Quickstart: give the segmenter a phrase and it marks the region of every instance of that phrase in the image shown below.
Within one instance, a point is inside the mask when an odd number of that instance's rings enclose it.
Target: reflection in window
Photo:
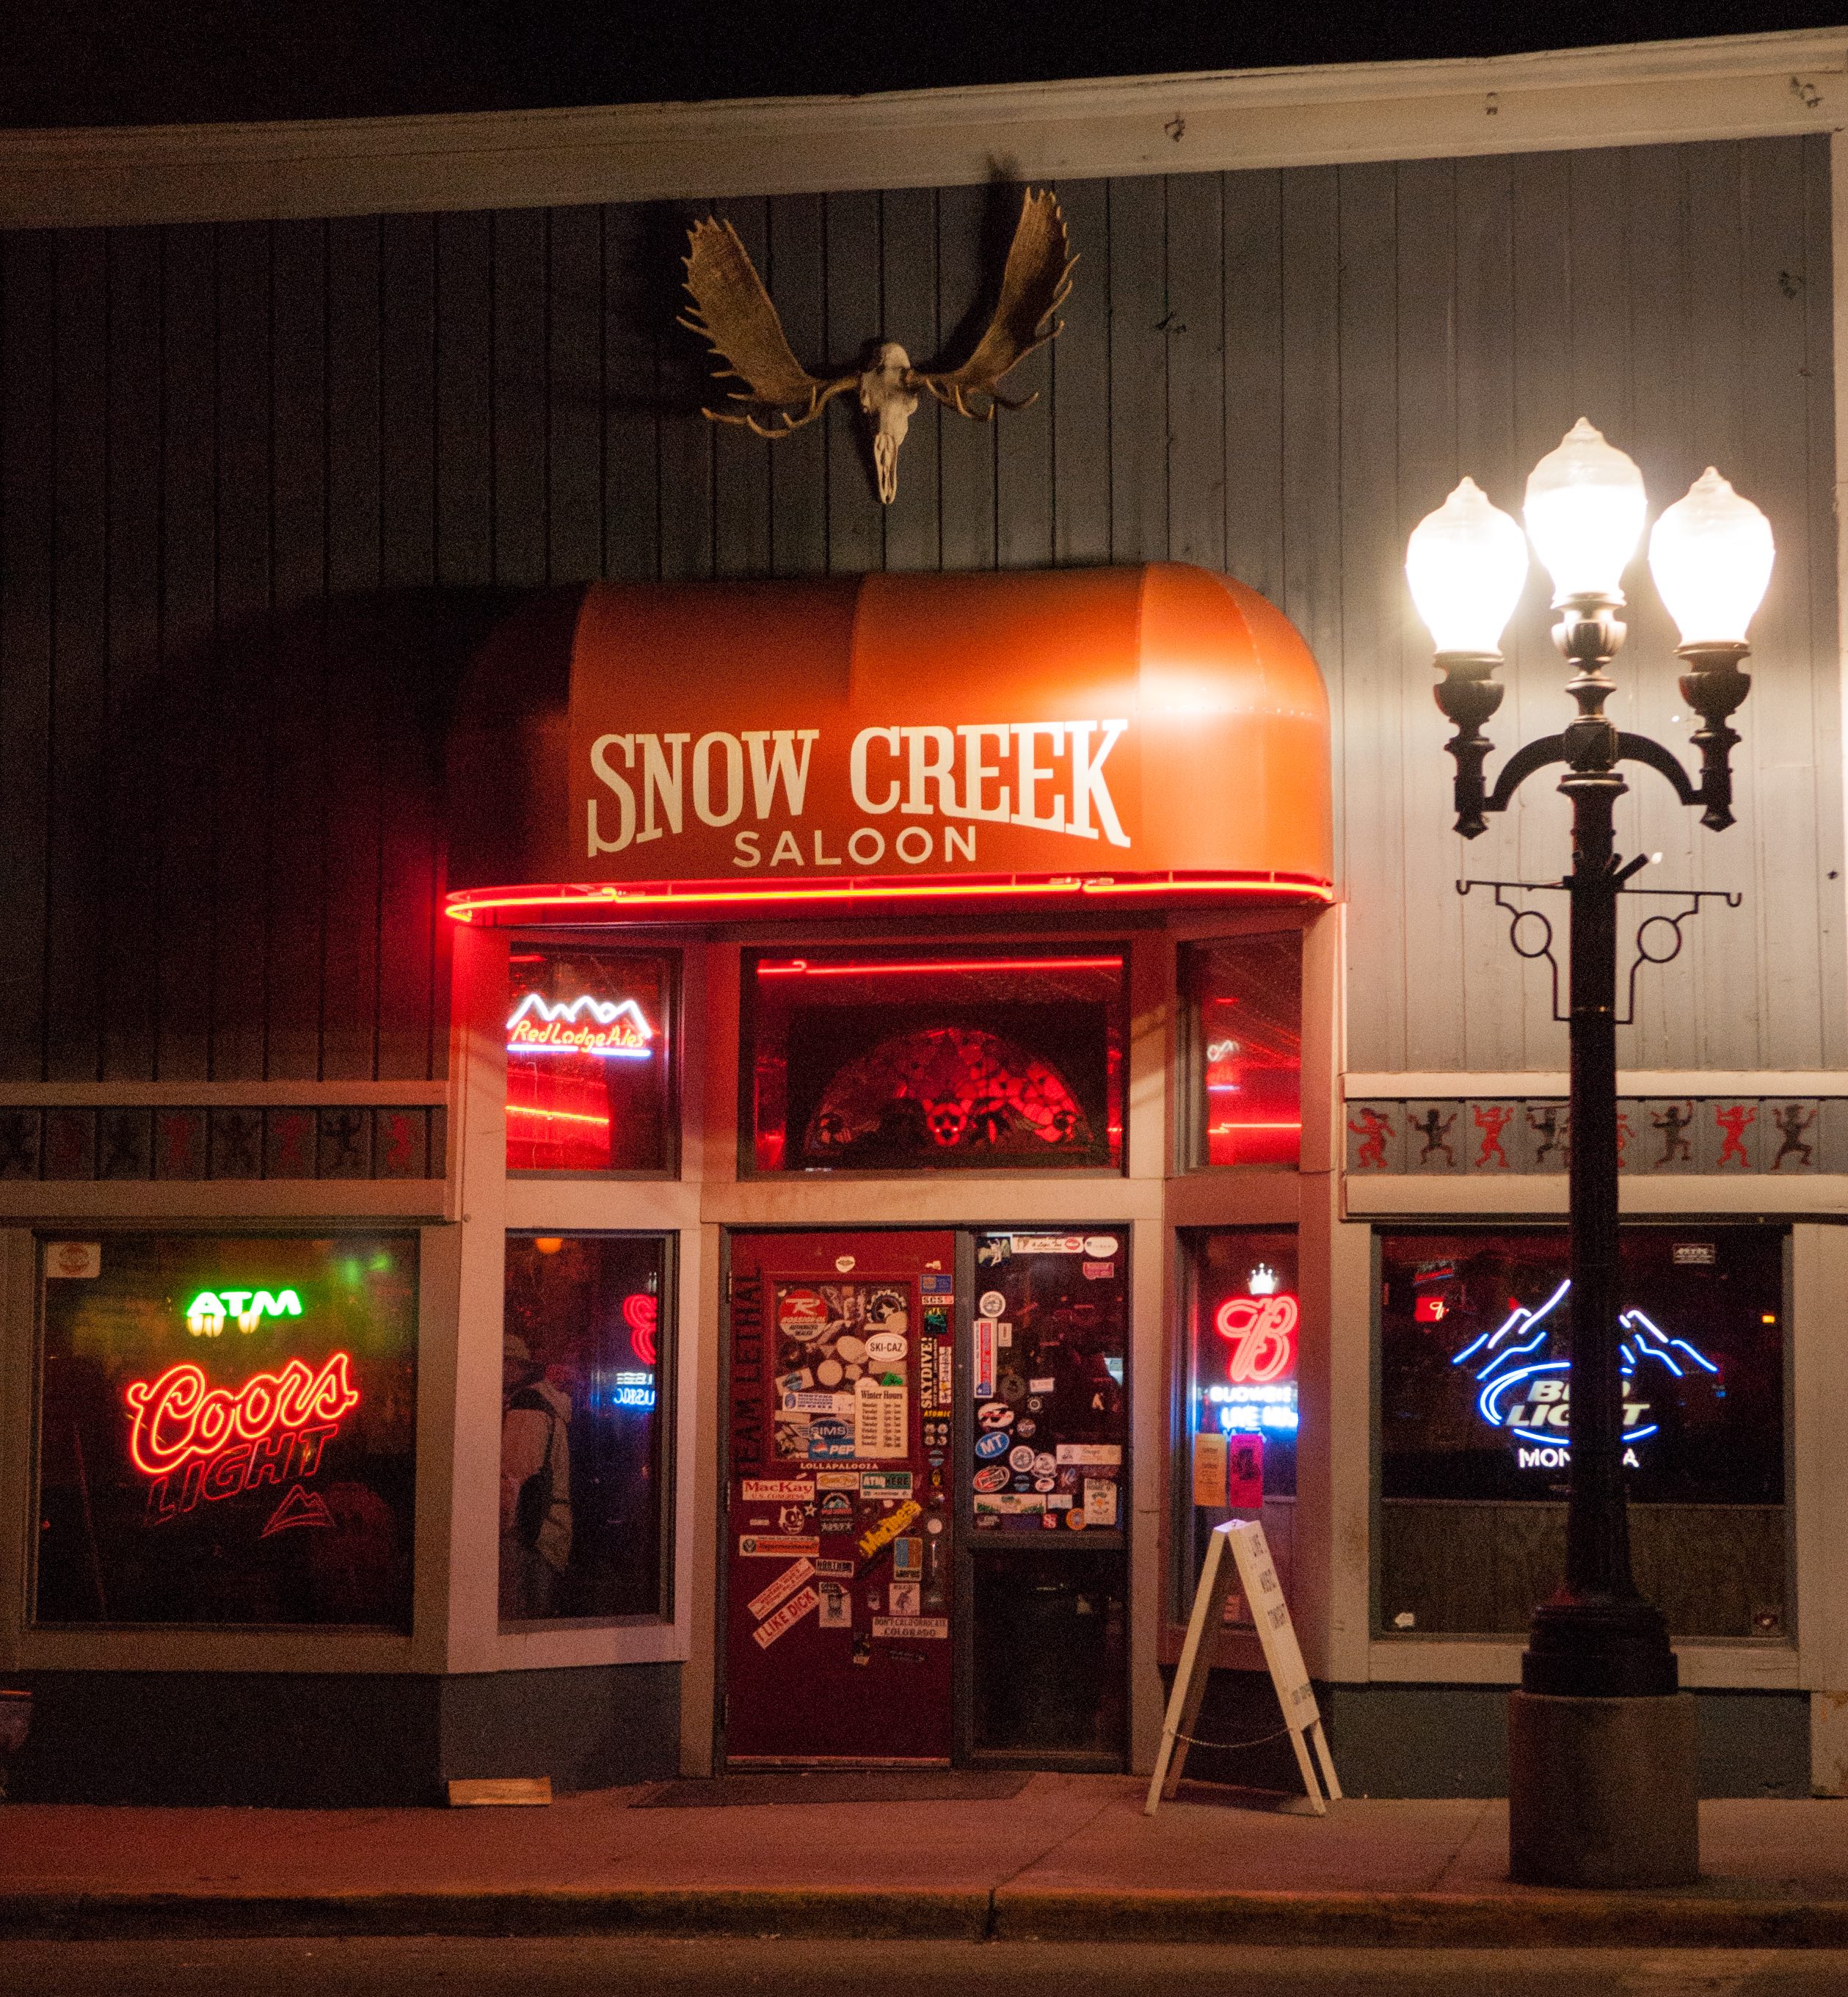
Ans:
[[[409,1626],[411,1607],[418,1255],[415,1236],[106,1235],[43,1243],[35,1619],[47,1623]]]
[[[1191,1164],[1196,1166],[1296,1165],[1301,1143],[1302,935],[1291,932],[1247,936],[1191,947],[1185,954],[1183,972],[1194,1030]]]
[[[507,1166],[509,1170],[659,1171],[673,1166],[670,1027],[673,995],[672,961],[664,955],[515,946],[510,953],[507,1043]]]
[[[1387,1631],[1519,1630],[1561,1572],[1569,1447],[1571,1300],[1566,1232],[1557,1227],[1384,1234],[1381,1237],[1381,1613]],[[1636,1581],[1678,1634],[1777,1637],[1784,1630],[1783,1230],[1772,1227],[1626,1227],[1620,1240],[1626,1461]]]
[[[1213,1526],[1234,1518],[1261,1519],[1286,1587],[1289,1585],[1298,1440],[1300,1306],[1297,1237],[1288,1230],[1215,1230],[1184,1234],[1188,1416],[1185,1457],[1174,1468],[1184,1563],[1177,1579],[1177,1616],[1184,1619]]]
[[[747,955],[745,968],[750,1163],[760,1172],[788,1170],[1120,1168],[1122,1157],[1122,951],[1109,948],[1033,953],[979,949],[926,954],[904,950]]]
[[[500,1616],[506,1622],[664,1614],[665,1381],[671,1378],[671,1259],[667,1236],[509,1235],[507,1243],[504,1323],[500,1526]]]

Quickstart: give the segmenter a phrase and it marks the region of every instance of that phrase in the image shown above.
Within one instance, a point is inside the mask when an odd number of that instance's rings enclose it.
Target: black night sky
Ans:
[[[805,95],[1220,69],[1451,57],[1840,25],[1848,22],[1848,0],[1561,0],[1525,8],[1438,0],[1327,7],[1191,0],[1088,8],[1053,0],[941,0],[933,6],[856,0],[668,0],[637,5],[616,0],[53,0],[11,7],[0,35],[0,127],[129,124],[410,114],[687,99]]]

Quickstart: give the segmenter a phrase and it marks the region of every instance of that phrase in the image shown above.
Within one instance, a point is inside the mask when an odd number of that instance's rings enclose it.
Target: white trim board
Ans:
[[[991,178],[1126,176],[1789,135],[1832,129],[1848,101],[1848,28],[1443,60],[1368,64],[814,98],[274,123],[0,133],[0,227],[25,228],[447,211],[984,183]]]

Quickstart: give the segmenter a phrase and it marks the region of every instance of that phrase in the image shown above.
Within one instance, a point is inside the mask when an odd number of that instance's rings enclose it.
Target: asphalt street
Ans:
[[[773,1936],[747,1941],[610,1938],[544,1940],[430,1939],[8,1943],[0,1983],[9,1997],[458,1997],[589,1996],[720,1997],[733,1992],[772,1997],[996,1997],[1069,1992],[1075,1997],[1836,1997],[1848,1987],[1848,1951],[1340,1949],[782,1940]]]

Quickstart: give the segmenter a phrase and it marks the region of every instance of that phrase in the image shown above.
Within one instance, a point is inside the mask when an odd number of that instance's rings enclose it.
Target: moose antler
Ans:
[[[936,373],[913,372],[909,380],[964,416],[992,421],[997,405],[1014,411],[1029,405],[1038,393],[1014,402],[998,395],[996,385],[1021,360],[1058,335],[1064,325],[1054,315],[1069,294],[1077,257],[1069,256],[1066,226],[1055,195],[1049,190],[1036,194],[1028,189],[1008,254],[995,314],[967,360],[954,370]],[[986,408],[971,409],[965,398],[972,395],[987,398]]]
[[[826,379],[809,374],[792,354],[775,307],[731,224],[709,219],[692,225],[684,286],[694,301],[694,309],[677,322],[705,338],[724,366],[714,371],[714,379],[736,378],[746,384],[743,391],[727,391],[729,399],[778,412],[781,426],[764,423],[751,414],[704,409],[709,420],[743,426],[771,440],[791,433],[819,417],[833,398],[858,385],[857,373]],[[791,405],[802,405],[799,415],[790,416]]]

